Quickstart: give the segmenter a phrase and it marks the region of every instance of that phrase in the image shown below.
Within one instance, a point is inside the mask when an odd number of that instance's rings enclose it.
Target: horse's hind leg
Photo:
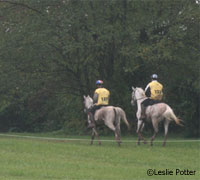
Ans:
[[[158,132],[158,122],[157,121],[152,119],[152,122],[154,130],[154,135],[152,136],[150,145],[153,146],[153,142]]]
[[[121,142],[120,137],[120,129],[118,128],[116,128],[115,133],[115,138],[119,146],[120,146]]]
[[[117,134],[118,143],[120,146],[121,140],[120,141],[121,136],[120,123],[120,119],[119,118],[116,128],[116,130],[115,130]]]
[[[115,134],[115,139],[117,142],[120,147],[120,145],[121,141],[119,135],[119,133],[120,129],[116,128],[115,127],[112,123],[105,123],[107,127],[109,127]]]
[[[165,135],[164,135],[163,148],[166,144],[166,142],[168,134],[169,120],[166,119],[164,123]]]

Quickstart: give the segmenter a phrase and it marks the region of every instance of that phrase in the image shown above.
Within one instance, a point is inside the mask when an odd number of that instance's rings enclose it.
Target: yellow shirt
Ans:
[[[151,94],[151,97],[149,98],[156,100],[162,100],[163,94],[163,85],[156,81],[153,81],[149,83],[150,90]]]
[[[98,96],[97,105],[108,105],[109,103],[109,99],[110,93],[107,89],[103,88],[99,88],[95,90],[95,93],[99,95]]]

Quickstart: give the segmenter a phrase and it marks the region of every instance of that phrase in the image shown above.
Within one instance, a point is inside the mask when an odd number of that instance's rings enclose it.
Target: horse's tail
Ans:
[[[124,110],[119,107],[115,107],[117,108],[113,108],[117,111],[117,115],[122,118],[122,119],[126,125],[129,131],[130,129],[130,125],[126,117],[126,115],[124,111]]]
[[[168,108],[169,112],[170,112],[169,115],[170,115],[169,118],[175,121],[176,124],[180,126],[185,126],[180,122],[182,122],[184,121],[180,119],[176,116],[171,108]]]
[[[114,121],[117,125],[118,122],[116,109],[114,108],[113,107],[115,117],[114,115]]]

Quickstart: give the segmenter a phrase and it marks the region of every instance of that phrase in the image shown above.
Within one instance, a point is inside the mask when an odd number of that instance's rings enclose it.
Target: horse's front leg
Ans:
[[[137,145],[140,145],[140,137],[138,133],[138,138]]]
[[[93,145],[93,142],[95,135],[94,129],[92,129],[92,132],[90,145]]]
[[[150,145],[153,146],[153,142],[156,136],[157,132],[154,131],[154,135],[152,136]]]
[[[93,142],[95,135],[96,135],[98,142],[99,145],[101,145],[101,142],[98,134],[96,128],[92,128],[92,130],[91,143],[90,143],[92,146]]]
[[[137,129],[137,131],[136,131],[138,135],[138,138],[137,145],[140,145],[140,140],[142,139],[145,145],[146,143],[146,142],[144,138],[141,133],[142,130],[144,126],[144,122],[142,120],[138,120]]]
[[[140,131],[142,132],[144,128],[145,124],[143,121],[143,123]],[[146,144],[147,144],[147,143],[143,136],[142,137],[143,143]]]
[[[143,140],[143,143],[146,144],[147,144],[146,140],[143,138],[145,137],[143,137],[141,132],[139,132],[138,135],[138,143],[136,144],[140,145],[140,140]]]

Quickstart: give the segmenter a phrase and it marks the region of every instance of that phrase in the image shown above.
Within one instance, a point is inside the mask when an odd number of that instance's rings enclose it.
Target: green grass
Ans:
[[[200,142],[169,142],[175,139],[169,139],[165,148],[162,147],[160,142],[155,142],[154,146],[150,148],[149,144],[145,145],[137,146],[135,142],[124,142],[121,147],[118,147],[115,142],[102,142],[102,146],[98,146],[96,141],[93,146],[90,146],[88,141],[68,141],[46,140],[23,138],[6,137],[1,135],[0,138],[0,179],[5,180],[41,180],[46,179],[50,180],[63,179],[86,180],[131,180],[135,179],[140,180],[149,180],[156,179],[160,180],[165,179],[196,180],[200,179]],[[174,171],[174,175],[163,175],[147,176],[147,169],[166,170],[166,169]],[[187,169],[196,171],[195,175],[175,175],[175,169]],[[121,140],[136,140],[136,137],[126,137]],[[87,139],[89,136],[80,137],[74,136],[70,136],[70,138],[79,138]],[[113,137],[101,137],[101,139],[109,139],[113,140]],[[34,136],[45,136],[45,134],[38,134]],[[21,134],[21,136],[26,136],[31,134]],[[55,136],[63,138],[66,136]],[[48,133],[46,136],[51,137]],[[162,138],[158,139],[156,140],[162,140]]]

